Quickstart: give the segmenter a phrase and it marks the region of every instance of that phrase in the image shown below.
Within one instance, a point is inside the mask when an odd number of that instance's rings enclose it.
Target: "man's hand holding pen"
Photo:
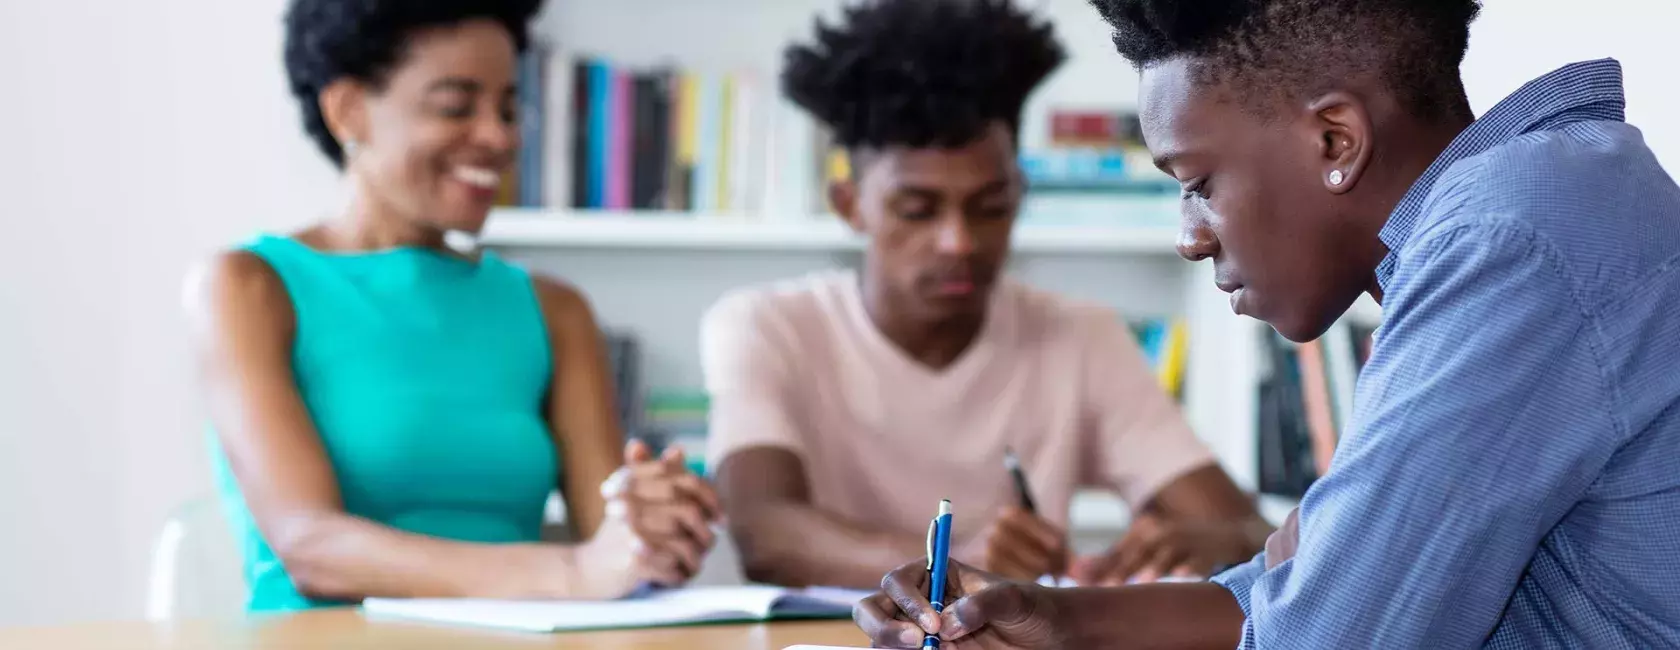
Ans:
[[[1045,575],[1059,577],[1067,573],[1071,556],[1066,532],[1043,518],[1018,507],[1006,507],[999,511],[980,532],[965,542],[954,554],[958,560],[986,571],[1016,580],[1035,581]]]

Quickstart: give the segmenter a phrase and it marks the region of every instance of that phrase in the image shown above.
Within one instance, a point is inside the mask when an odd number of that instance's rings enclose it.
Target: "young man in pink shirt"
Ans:
[[[1001,0],[875,0],[846,10],[839,25],[819,26],[814,43],[789,48],[782,83],[784,94],[831,127],[852,160],[852,178],[830,187],[831,203],[848,225],[869,239],[861,270],[825,273],[727,294],[708,312],[702,325],[702,361],[712,401],[711,432],[716,479],[748,579],[781,584],[873,587],[907,556],[922,555],[927,524],[939,498],[955,502],[954,558],[1019,579],[1066,574],[1084,584],[1111,584],[1172,574],[1207,575],[1217,566],[1242,562],[1259,550],[1271,530],[1189,429],[1175,405],[1157,385],[1126,324],[1113,311],[1016,284],[1001,275],[1025,185],[1015,155],[1020,115],[1026,97],[1065,57],[1049,27]],[[1136,517],[1128,534],[1098,558],[1072,559],[1065,534],[1071,495],[1083,485],[1108,486],[1133,506]],[[1036,514],[1023,508],[1002,459],[1010,448],[1019,455],[1036,504]]]

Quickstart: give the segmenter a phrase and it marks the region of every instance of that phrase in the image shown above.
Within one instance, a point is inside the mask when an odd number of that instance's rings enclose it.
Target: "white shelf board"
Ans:
[[[481,245],[504,247],[730,250],[734,251],[847,250],[861,249],[863,240],[834,218],[817,216],[796,220],[758,220],[728,215],[695,216],[687,213],[583,211],[502,208],[495,211],[478,239]],[[1178,232],[1170,228],[1132,228],[1077,224],[1063,225],[1021,223],[1014,232],[1013,251],[1025,253],[1102,253],[1174,255]]]

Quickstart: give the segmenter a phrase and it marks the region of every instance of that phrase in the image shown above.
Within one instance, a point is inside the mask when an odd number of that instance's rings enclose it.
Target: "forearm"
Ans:
[[[908,558],[925,555],[925,539],[918,536],[870,529],[834,516],[809,505],[790,502],[754,505],[748,512],[731,514],[731,533],[741,553],[743,568],[749,580],[791,586],[832,586],[865,589],[878,587],[884,575]]]
[[[1052,590],[1051,596],[1061,628],[1067,635],[1064,647],[1116,647],[1173,650],[1229,650],[1240,645],[1244,614],[1229,590],[1214,584],[1157,584],[1110,588],[1083,588]]]
[[[589,591],[576,568],[574,548],[547,544],[480,544],[459,542],[410,533],[342,513],[299,515],[276,527],[272,544],[300,591],[313,598],[353,602],[370,597],[415,597],[550,598],[586,595]]]

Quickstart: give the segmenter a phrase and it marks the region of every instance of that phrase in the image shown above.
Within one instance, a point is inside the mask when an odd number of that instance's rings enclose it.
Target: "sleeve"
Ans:
[[[1231,591],[1246,617],[1251,616],[1250,599],[1251,590],[1255,582],[1266,570],[1266,556],[1263,551],[1248,562],[1233,567],[1210,578],[1210,582],[1217,584]]]
[[[703,315],[700,328],[700,354],[704,385],[709,396],[707,459],[709,470],[714,471],[728,455],[745,448],[766,446],[782,448],[804,457],[806,449],[796,415],[796,395],[792,389],[792,360],[786,352],[787,329],[777,327],[773,304],[756,293],[742,292],[725,295]]]
[[[1209,449],[1194,435],[1178,406],[1161,386],[1127,325],[1112,310],[1094,309],[1083,315],[1085,380],[1086,464],[1081,483],[1101,485],[1115,490],[1135,509],[1148,502],[1158,490],[1185,473],[1217,462]]]
[[[1357,638],[1361,647],[1478,648],[1492,633],[1545,535],[1585,493],[1619,445],[1609,397],[1595,351],[1594,329],[1571,292],[1554,252],[1517,225],[1476,224],[1445,231],[1413,246],[1396,268],[1379,343],[1358,384],[1354,417],[1328,473],[1311,487],[1300,506],[1298,553],[1245,584],[1240,575],[1226,583],[1248,611],[1244,648],[1340,647]]]

